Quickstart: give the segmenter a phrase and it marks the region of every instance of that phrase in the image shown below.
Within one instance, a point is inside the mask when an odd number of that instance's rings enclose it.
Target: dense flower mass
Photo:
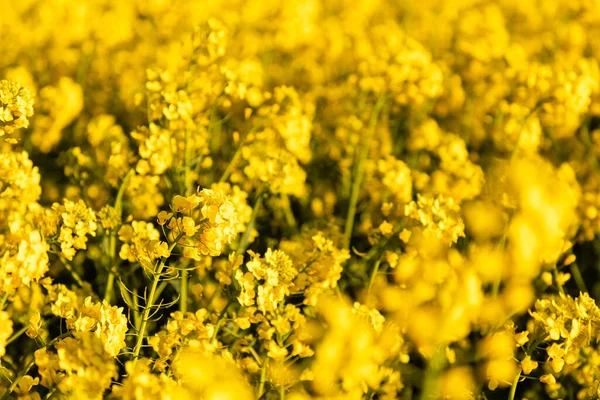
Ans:
[[[418,2],[375,0],[175,0],[0,0],[0,399],[246,400],[539,399],[600,399],[600,78],[600,2],[596,0],[422,0]]]

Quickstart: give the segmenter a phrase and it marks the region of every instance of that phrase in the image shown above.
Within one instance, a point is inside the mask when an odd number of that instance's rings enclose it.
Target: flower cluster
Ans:
[[[57,341],[54,345],[57,353],[51,352],[45,348],[35,351],[35,362],[39,369],[41,378],[40,384],[49,389],[58,388],[62,393],[77,397],[83,397],[93,399],[101,399],[105,390],[110,387],[112,379],[117,376],[117,367],[114,362],[105,351],[101,341],[94,334],[87,332],[74,333],[73,337],[68,337]]]
[[[453,198],[446,198],[442,195],[435,197],[427,196],[423,196],[419,194],[417,202],[413,201],[405,206],[405,212],[406,216],[414,220],[424,228],[424,232],[445,241],[450,244],[455,243],[459,237],[465,236],[464,231],[464,224],[460,216],[460,208],[455,202]]]
[[[277,308],[279,304],[286,296],[290,294],[290,288],[298,272],[294,267],[291,259],[282,250],[274,250],[268,249],[263,258],[259,255],[251,252],[252,260],[247,263],[246,266],[248,272],[244,273],[241,269],[236,270],[235,274],[235,278],[241,288],[240,295],[238,299],[240,303],[245,306],[252,306],[256,304],[259,310],[263,313],[274,312]]]
[[[116,357],[125,346],[125,336],[128,329],[126,317],[123,313],[123,309],[116,306],[111,306],[105,302],[93,302],[91,295],[82,300],[80,296],[61,285],[47,287],[48,299],[51,305],[50,313],[64,319],[67,328],[76,332],[92,332],[100,338],[107,354],[112,357]],[[29,321],[31,332],[36,332],[35,323],[40,318],[35,318]],[[38,333],[27,333],[31,337],[35,337]]]
[[[222,190],[203,189],[196,194],[186,197],[177,195],[173,199],[171,206],[173,212],[161,211],[158,215],[158,224],[170,230],[169,236],[175,241],[185,247],[185,256],[191,258],[198,259],[203,256],[219,256],[224,250],[226,245],[230,243],[236,237],[240,230],[238,223],[238,216],[237,211],[231,200]]]
[[[91,209],[81,200],[76,202],[65,199],[64,204],[54,203],[44,216],[44,236],[48,238],[50,242],[60,246],[60,254],[68,260],[72,260],[78,250],[86,249],[87,235],[95,236],[97,228],[97,221],[95,212]]]
[[[21,128],[27,128],[29,124],[29,119],[33,114],[33,100],[29,90],[18,83],[13,81],[1,80],[0,83],[0,137],[11,135],[17,130]],[[13,138],[5,138],[5,140],[16,140]]]

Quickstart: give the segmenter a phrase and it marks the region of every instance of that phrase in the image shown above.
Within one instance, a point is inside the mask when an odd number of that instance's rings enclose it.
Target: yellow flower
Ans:
[[[538,363],[535,361],[531,360],[531,358],[528,354],[521,362],[521,364],[522,370],[525,375],[529,375],[532,371],[538,367]]]
[[[0,311],[0,357],[3,357],[5,354],[5,349],[6,343],[12,333],[12,328],[13,324],[10,318],[9,314],[4,311]]]
[[[163,210],[164,211],[160,211],[157,216],[157,221],[159,224],[159,225],[163,226],[170,220],[173,215],[172,213],[167,212]]]
[[[29,320],[28,324],[28,328],[26,332],[27,336],[32,337],[30,338],[35,338],[39,336],[42,328],[42,322],[41,316],[39,312],[37,312],[33,314]]]
[[[425,232],[430,234],[444,241],[449,244],[456,243],[459,237],[465,237],[463,219],[459,215],[460,208],[452,198],[446,198],[442,195],[434,198],[430,196],[423,196],[419,194],[417,202],[413,201],[405,206],[405,215],[415,220],[425,228]]]
[[[278,307],[280,302],[288,295],[294,277],[299,273],[293,266],[291,259],[282,251],[268,249],[263,258],[253,252],[249,252],[253,258],[246,265],[249,272],[244,274],[240,269],[236,271],[235,278],[241,286],[241,292],[238,298],[241,304],[246,305],[253,305],[255,301],[260,311],[264,313],[275,311]]]
[[[22,128],[27,128],[29,124],[28,118],[33,115],[33,99],[28,89],[16,82],[5,80],[0,80],[0,137],[13,134],[15,130]],[[5,140],[14,141],[14,138],[5,138]]]
[[[141,359],[135,362],[129,361],[125,364],[125,369],[128,375],[124,380],[122,385],[115,385],[112,389],[114,399],[131,400],[141,400],[150,398],[161,400],[169,400],[177,398],[185,399],[187,394],[179,385],[176,381],[164,374],[158,375],[152,373],[150,364],[150,360]]]
[[[388,237],[392,236],[393,232],[393,225],[386,221],[383,221],[379,227],[379,230],[382,235],[386,237]]]
[[[183,217],[181,224],[182,226],[182,230],[185,232],[186,236],[193,236],[199,228],[196,228],[194,220],[192,218],[185,216],[187,217]]]

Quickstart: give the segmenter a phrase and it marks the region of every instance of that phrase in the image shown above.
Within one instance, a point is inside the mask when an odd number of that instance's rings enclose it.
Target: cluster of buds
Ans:
[[[171,204],[172,212],[162,211],[158,214],[158,224],[169,230],[167,234],[171,242],[176,242],[183,247],[183,253],[185,257],[198,260],[203,256],[217,256],[221,254],[227,245],[238,235],[238,216],[235,208],[229,197],[221,191],[209,189],[204,189],[188,197],[175,196]]]

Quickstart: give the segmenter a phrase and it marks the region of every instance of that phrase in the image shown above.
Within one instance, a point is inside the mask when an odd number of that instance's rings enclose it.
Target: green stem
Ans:
[[[443,345],[439,345],[429,362],[426,370],[423,385],[423,389],[420,398],[422,400],[428,400],[432,398],[437,398],[437,394],[440,374],[444,367],[446,361],[445,356],[445,350]]]
[[[573,276],[576,284],[580,292],[589,292],[579,269],[576,263],[572,263],[570,267]]]
[[[168,281],[164,281],[162,282],[161,282],[157,289],[156,294],[155,292],[155,297],[158,298],[159,298],[164,290],[168,284]]]
[[[555,263],[554,265],[553,274],[555,283],[556,283],[558,290],[560,294],[564,294],[564,292],[563,288],[558,279],[558,269]]]
[[[381,262],[381,260],[377,260],[374,266],[370,279],[369,283],[368,288],[367,294],[369,295],[376,276],[378,272],[379,267]]]
[[[287,224],[295,231],[297,230],[297,223],[293,214],[291,207],[291,203],[288,196],[284,194],[283,196],[282,194],[282,199],[284,203],[284,213],[286,220]]]
[[[521,375],[521,371],[519,370],[511,386],[508,397],[508,400],[514,400],[516,392],[516,389]]]
[[[228,179],[238,161],[241,154],[241,150],[245,143],[246,138],[249,134],[253,133],[260,128],[263,124],[258,124],[252,128],[240,139],[240,143],[236,150],[232,159],[226,168],[223,174],[219,180],[219,183],[224,182]]]
[[[109,273],[107,279],[105,291],[104,300],[105,301],[109,304],[111,303],[112,299],[112,293],[114,289],[114,282],[115,278],[114,273],[110,272]],[[111,238],[111,243],[112,241],[112,236]]]
[[[137,294],[132,297],[132,299],[134,307],[134,325],[136,330],[139,330],[141,322],[141,317],[139,311],[139,305],[138,298]]]
[[[111,271],[115,264],[116,257],[117,237],[116,232],[111,232],[109,248],[109,259],[111,264],[109,270],[105,291],[104,299],[107,303],[111,303],[114,287],[115,274]],[[134,170],[130,169],[124,177],[117,194],[114,207],[120,220],[122,213],[122,200],[126,186]]]
[[[184,176],[185,195],[187,196],[191,195],[192,190],[190,169],[191,170],[192,149],[190,143],[190,129],[188,128],[185,133],[185,153]],[[180,291],[179,308],[182,313],[187,313],[188,295],[188,271],[184,269],[181,273],[180,284]]]
[[[0,400],[8,399],[10,395],[14,390],[17,386],[20,379],[24,377],[29,371],[33,366],[35,362],[35,357],[32,358],[21,371],[13,381]],[[61,339],[70,335],[70,332],[67,332],[60,335],[49,342],[43,347],[48,348],[56,342]]]
[[[24,377],[33,366],[35,362],[35,357],[33,357],[30,361],[11,384],[5,393],[0,399],[0,400],[4,400],[9,398],[8,396],[12,393],[17,386],[20,379]]]
[[[365,162],[369,152],[370,144],[374,134],[380,114],[385,104],[386,96],[382,95],[377,101],[372,112],[368,127],[366,136],[361,146],[355,170],[355,178],[352,186],[350,202],[345,225],[344,238],[344,248],[350,248],[350,243],[353,230],[354,222],[362,181],[364,176]]]
[[[218,295],[220,295],[220,294],[222,290],[222,286],[220,283],[219,285],[215,290],[211,296],[206,306],[206,310],[210,310],[213,302]]]
[[[191,147],[189,143],[190,136],[189,129],[186,129],[185,138],[185,153],[184,176],[184,187],[186,196],[190,195],[191,189],[191,173],[190,175],[191,166],[190,166],[192,154],[191,153]]]
[[[134,308],[135,315],[139,316],[137,305],[137,302],[134,303],[131,296],[128,291],[129,290],[125,285],[121,279],[118,282],[120,288],[120,292],[122,297],[126,304],[129,308]],[[133,296],[133,299],[136,299],[136,296]]]
[[[218,333],[220,329],[221,323],[225,317],[226,315],[227,310],[231,304],[232,302],[231,298],[230,298],[221,312],[219,316],[215,326],[215,330],[211,339],[211,345],[212,343],[213,345],[216,340]]]
[[[154,304],[154,298],[161,275],[167,261],[167,257],[164,257],[154,272],[153,279],[148,299],[143,312],[140,329],[139,329],[135,346],[133,352],[132,358],[134,362],[138,359],[141,349],[151,311]],[[183,236],[183,232],[177,236],[169,248],[169,253],[173,250],[179,240]]]
[[[62,256],[58,256],[63,264],[67,270],[75,280],[79,287],[84,287],[84,282],[82,278],[80,276],[73,268],[67,259]]]
[[[261,206],[264,197],[262,193],[260,193],[257,198],[252,212],[251,219],[243,236],[236,252],[243,255],[248,247],[250,236],[252,232],[255,222],[257,216]]]
[[[267,373],[266,367],[266,363],[263,362],[262,368],[261,371],[261,375],[258,389],[257,398],[258,399],[260,399],[264,393],[264,388],[266,380],[266,371]]]
[[[56,392],[58,388],[56,385],[50,392],[46,395],[45,400],[48,400],[52,398]]]
[[[180,282],[180,294],[179,309],[182,313],[186,313],[187,311],[188,297],[188,272],[187,270],[183,270]]]
[[[23,327],[18,331],[13,334],[6,342],[5,346],[7,346],[13,342],[17,339],[24,333],[28,330],[28,325],[26,325]]]
[[[7,300],[8,300],[9,294],[7,291],[0,299],[0,310],[3,309],[6,304]]]

